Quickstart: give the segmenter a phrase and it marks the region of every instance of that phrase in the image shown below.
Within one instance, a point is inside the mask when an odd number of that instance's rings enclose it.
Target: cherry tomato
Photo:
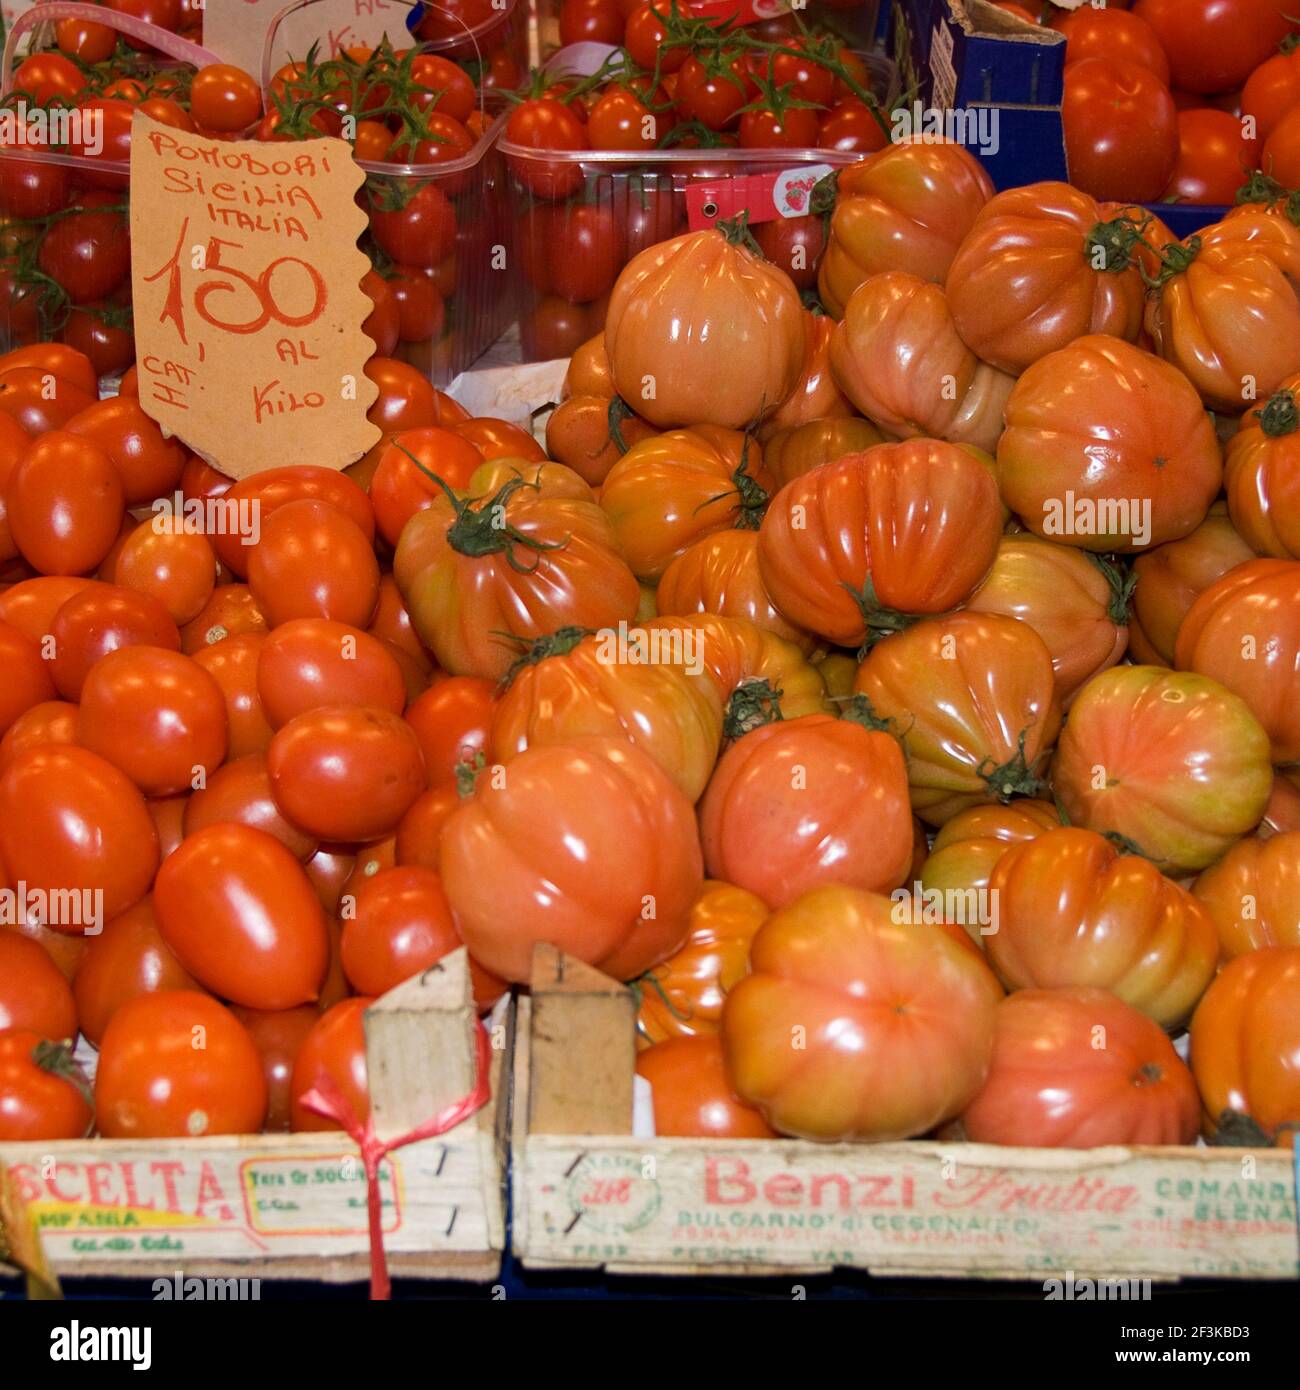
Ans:
[[[402,342],[421,342],[438,339],[442,336],[445,320],[445,307],[441,294],[429,274],[417,267],[397,266],[387,284],[398,312],[398,336]]]
[[[731,126],[750,99],[751,88],[746,79],[743,59],[737,56],[714,71],[692,53],[683,64],[677,75],[676,101],[684,119],[698,121],[713,131],[721,131]]]
[[[445,57],[431,53],[421,53],[414,56],[410,65],[410,76],[413,88],[409,98],[418,111],[437,110],[463,123],[477,107],[478,101],[473,82],[462,69]]]
[[[559,16],[559,33],[561,46],[587,41],[617,46],[623,42],[625,25],[622,12],[616,0],[562,0]]]
[[[588,125],[590,143],[595,149],[618,151],[655,149],[674,122],[671,111],[655,110],[632,89],[617,86],[611,88],[600,97],[592,108]],[[655,106],[663,106],[668,99],[661,91],[656,94]]]
[[[232,65],[217,63],[201,69],[193,76],[190,92],[190,111],[195,121],[207,130],[236,134],[244,131],[258,120],[262,112],[261,90],[255,79],[241,69]]]
[[[103,1036],[95,1084],[95,1110],[100,1133],[109,1138],[181,1138],[257,1132],[267,1111],[267,1090],[260,1058],[251,1038],[229,1009],[208,995],[186,990],[170,990],[138,995],[118,1007]],[[195,1047],[195,1038],[202,1036],[203,1047]]]
[[[109,87],[103,96],[90,97],[80,102],[77,109],[81,117],[74,138],[69,141],[68,152],[89,163],[78,168],[78,181],[103,189],[125,190],[129,183],[128,171],[119,166],[129,165],[131,130],[135,106],[133,101],[123,99]],[[126,235],[124,230],[119,234],[125,243]]]
[[[135,347],[129,316],[119,323],[122,311],[113,300],[99,300],[73,308],[61,332],[61,341],[90,358],[97,376],[111,376],[121,372],[134,363]],[[116,399],[130,399],[120,396]]]
[[[116,48],[117,32],[107,25],[84,19],[60,19],[56,25],[56,42],[60,52],[87,65],[97,64],[111,57]]]
[[[71,988],[43,946],[13,931],[0,931],[0,1031],[19,1028],[31,1030],[42,1038],[54,1040],[76,1038],[77,1016]]]
[[[623,42],[637,66],[650,71],[654,70],[658,57],[660,74],[670,74],[678,71],[690,55],[690,46],[682,45],[671,48],[662,48],[668,29],[662,16],[670,12],[670,5],[646,0],[634,8],[627,18]]]
[[[125,218],[117,211],[118,199],[112,193],[90,191],[81,195],[73,210],[52,224],[42,240],[38,259],[41,270],[62,286],[72,300],[78,303],[105,298],[125,282],[130,272],[130,245]]]
[[[847,97],[836,104],[823,120],[816,144],[821,149],[866,154],[884,148],[889,142],[889,135],[868,106],[857,98]]]
[[[13,89],[31,97],[37,105],[44,106],[59,98],[65,105],[72,105],[83,90],[84,78],[81,69],[68,57],[61,53],[40,53],[28,57],[19,64],[14,74]]]
[[[394,260],[412,266],[431,269],[454,249],[456,234],[456,214],[446,195],[436,183],[424,183],[413,187],[392,183],[384,186],[383,192],[371,194],[370,228],[376,243],[383,252]]]
[[[395,350],[399,338],[400,318],[398,307],[387,282],[372,269],[364,275],[361,282],[361,288],[372,302],[373,308],[362,324],[362,330],[374,343],[377,354],[388,356]]]
[[[571,108],[553,96],[526,99],[515,106],[507,121],[504,133],[507,142],[531,151],[557,151],[576,152],[588,148],[587,132],[582,122]],[[564,198],[580,189],[584,177],[579,163],[575,161],[546,161],[531,157],[507,155],[507,164],[521,184],[536,196],[548,199]]]

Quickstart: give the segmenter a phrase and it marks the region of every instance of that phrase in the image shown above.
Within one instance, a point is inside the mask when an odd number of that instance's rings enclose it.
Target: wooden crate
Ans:
[[[29,1216],[35,1219],[50,1266],[61,1276],[301,1278],[341,1282],[365,1279],[369,1272],[366,1185],[356,1146],[344,1133],[328,1132],[147,1141],[108,1140],[0,1145],[0,1157]],[[498,1277],[504,1242],[504,1188],[507,1100],[513,1009],[493,1036],[491,1102],[448,1134],[397,1149],[388,1157],[383,1177],[385,1246],[392,1275],[488,1281]],[[469,1092],[475,1083],[474,1012],[465,953],[461,950],[382,997],[366,1014],[367,1056],[375,1128],[381,1138],[405,1133]]]
[[[1069,1277],[1174,1280],[1187,1276],[1279,1280],[1299,1274],[1293,1162],[1289,1151],[1192,1148],[1114,1148],[1066,1151],[918,1141],[877,1145],[821,1145],[800,1141],[641,1139],[632,1136],[635,1002],[630,990],[551,948],[537,949],[531,999],[522,1001],[516,1040],[512,1149],[513,1249],[529,1268],[601,1268],[621,1273],[811,1274],[848,1266],[881,1275],[1045,1280]]]

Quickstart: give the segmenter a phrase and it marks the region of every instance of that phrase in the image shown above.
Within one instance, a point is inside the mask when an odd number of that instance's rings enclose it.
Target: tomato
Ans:
[[[902,884],[912,859],[913,839],[906,770],[898,743],[888,735],[862,726],[850,714],[843,719],[817,714],[771,723],[746,733],[721,758],[699,808],[706,871],[749,890],[777,909],[817,887],[834,883],[885,893]]]
[[[11,930],[0,931],[0,1033],[9,1029],[30,1030],[41,1038],[50,1040],[75,1039],[77,1032],[77,1014],[71,987],[42,945]],[[24,918],[29,911],[20,894],[19,901]]]
[[[292,719],[276,732],[267,754],[273,794],[283,813],[303,830],[325,840],[349,842],[372,840],[392,832],[426,783],[420,744],[410,726],[389,710],[371,706],[332,705],[313,709]]]
[[[879,430],[871,423],[855,416],[812,420],[794,427],[782,429],[764,440],[764,461],[772,475],[783,484],[812,471],[823,464],[833,462],[849,454],[860,453],[885,441]]]
[[[987,573],[995,554],[1003,518],[992,473],[975,453],[940,441],[918,440],[910,443],[878,446],[822,466],[789,482],[770,503],[760,529],[759,556],[762,578],[775,604],[790,620],[842,646],[860,645],[869,635],[899,628],[903,614],[942,612],[963,600]]]
[[[409,706],[405,717],[417,736],[422,749],[429,787],[434,788],[455,783],[459,765],[487,754],[496,700],[496,689],[492,682],[474,677],[453,676],[438,681]]]
[[[347,476],[332,469],[310,465],[299,465],[267,470],[235,483],[226,495],[233,515],[251,517],[253,521],[224,529],[212,538],[218,559],[241,578],[247,576],[251,551],[259,538],[260,528],[281,507],[291,502],[310,500],[328,503],[355,523],[369,542],[373,541],[375,529],[373,509],[363,490]],[[432,399],[433,389],[420,378],[421,384]],[[372,359],[366,366],[369,373],[379,359]]]
[[[447,58],[434,53],[418,53],[410,60],[410,76],[413,86],[409,99],[414,107],[420,111],[435,110],[461,122],[466,121],[479,104],[473,81],[461,68]]]
[[[565,208],[550,233],[547,244],[549,289],[569,302],[586,303],[599,299],[611,290],[627,258],[627,249],[619,222],[609,207],[573,204]]]
[[[655,429],[635,414],[624,418],[622,407],[614,403],[612,395],[570,395],[549,415],[546,430],[546,454],[571,469],[593,488],[599,487],[626,450],[655,435]],[[621,449],[612,433],[611,419],[624,445]]]
[[[130,274],[129,238],[124,217],[116,210],[117,200],[115,194],[88,192],[80,196],[74,210],[52,223],[41,242],[39,262],[42,271],[59,283],[73,301],[81,303],[104,298],[119,288]]]
[[[852,1139],[869,1142],[905,1138],[925,1132],[960,1112],[983,1084],[991,1057],[998,987],[984,963],[936,927],[895,921],[889,898],[845,887],[824,887],[801,897],[769,918],[752,941],[751,974],[734,985],[723,1006],[722,1035],[728,1074],[738,1096],[756,1107],[780,1133],[823,1141]],[[805,1042],[800,1052],[791,1049],[792,1027]]]
[[[96,1116],[100,1133],[108,1138],[188,1138],[260,1131],[267,1107],[267,1091],[259,1056],[247,1032],[226,1007],[207,995],[184,989],[142,994],[123,1003],[113,1015],[104,1034],[95,1082]],[[203,1047],[194,1047],[195,1036],[203,1036]]]
[[[1177,667],[1212,677],[1243,700],[1269,737],[1273,762],[1287,764],[1300,760],[1300,711],[1296,704],[1300,673],[1300,630],[1294,605],[1300,597],[1300,562],[1260,558],[1234,568],[1204,590],[1189,609],[1178,632],[1175,654]]]
[[[1208,912],[1192,895],[1163,876],[1152,862],[1135,854],[1122,855],[1110,841],[1090,830],[1062,827],[1008,849],[992,870],[988,892],[998,908],[998,931],[985,938],[988,957],[1008,990],[1084,985],[1108,990],[1170,1030],[1183,1024],[1215,972],[1218,950],[1217,934]]]
[[[386,281],[374,271],[367,271],[360,282],[362,290],[372,302],[373,308],[362,324],[362,332],[371,339],[379,355],[390,355],[396,348],[399,336],[400,318],[397,306]]]
[[[328,963],[328,942],[321,906],[308,878],[287,848],[270,834],[246,824],[223,821],[194,831],[160,867],[154,891],[154,905],[160,932],[182,966],[202,984],[228,1000],[253,1008],[280,1010],[315,1000]]]
[[[165,438],[157,425],[143,410],[137,400],[115,397],[98,401],[71,418],[66,425],[67,432],[95,443],[109,456],[120,476],[126,505],[134,508],[175,490],[180,482],[186,458],[184,447],[175,438]]]
[[[442,296],[430,275],[419,267],[396,267],[388,283],[390,292],[398,312],[398,338],[404,342],[421,342],[440,339],[443,333],[446,312]]]
[[[91,1129],[93,1116],[89,1101],[90,1086],[80,1067],[72,1059],[71,1049],[65,1044],[52,1043],[31,1029],[12,1027],[0,1032],[0,1141],[19,1142],[83,1139]]]
[[[345,898],[342,943],[343,966],[350,984],[358,992],[377,996],[426,969],[461,944],[438,874],[427,868],[408,866],[383,869],[359,885],[352,903]]]
[[[706,58],[690,53],[677,72],[676,103],[682,119],[697,121],[711,130],[721,131],[734,125],[742,109],[751,99],[751,83],[746,73],[744,56],[724,52]]]
[[[390,545],[396,547],[406,522],[418,511],[431,506],[444,493],[435,478],[451,489],[464,489],[483,460],[481,454],[472,444],[445,428],[423,427],[393,434],[380,456],[370,483],[369,494],[379,532]]]
[[[330,1008],[321,1016],[300,1045],[291,1073],[290,1094],[291,1127],[295,1131],[322,1131],[339,1129],[337,1122],[306,1108],[301,1099],[325,1077],[339,1091],[359,1124],[366,1121],[370,1110],[366,1045],[363,1018],[365,1010],[375,1001],[370,997],[348,998]]]
[[[267,1114],[263,1128],[267,1133],[288,1132],[290,1128],[292,1068],[306,1038],[321,1016],[317,1007],[301,1006],[294,1008],[268,1011],[234,1007],[232,1011],[251,1039],[261,1060],[268,1096]]]
[[[1291,1147],[1295,1128],[1300,1125],[1300,1090],[1292,1060],[1300,1041],[1295,1034],[1300,988],[1300,948],[1275,946],[1249,951],[1226,964],[1205,995],[1192,1020],[1190,1061],[1201,1097],[1203,1130],[1211,1137],[1221,1130],[1223,1141],[1255,1147],[1272,1143]]]
[[[548,454],[528,431],[507,421],[490,417],[478,417],[450,424],[450,432],[472,444],[483,460],[512,459],[528,462],[543,462]]]
[[[1213,680],[1200,675],[1146,666],[1121,666],[1091,679],[1076,696],[1052,771],[1053,788],[1071,824],[1122,837],[1163,868],[1188,871],[1206,867],[1260,820],[1271,790],[1268,737],[1244,701]]]
[[[1061,716],[1050,652],[1029,625],[1003,616],[963,612],[924,621],[875,646],[860,667],[854,683],[876,717],[890,721],[907,757],[912,809],[927,823],[941,826],[960,811],[987,801],[1010,801],[1015,794],[1039,794],[1041,766],[1059,731]]]
[[[430,182],[404,186],[395,181],[385,186],[383,193],[371,193],[370,229],[379,248],[392,259],[417,268],[431,269],[454,249],[457,227],[455,210],[440,186]]]
[[[705,425],[692,430],[674,431],[643,440],[630,448],[607,474],[601,493],[601,506],[611,521],[620,548],[635,576],[646,581],[657,580],[672,561],[702,536],[733,527],[756,529],[768,500],[771,481],[763,469],[761,449],[747,436],[735,431]]]
[[[408,363],[375,356],[366,363],[365,373],[379,388],[379,396],[367,414],[367,419],[378,426],[385,434],[432,425],[444,425],[454,420],[467,418],[468,412],[433,387],[419,371]],[[336,478],[342,476],[330,470],[321,470]]]
[[[50,630],[54,650],[49,662],[50,674],[65,700],[79,701],[87,673],[103,656],[122,647],[139,645],[180,651],[180,633],[162,605],[153,597],[114,585],[96,585],[73,596],[58,610]]]
[[[1241,120],[1230,112],[1195,107],[1178,114],[1179,156],[1163,197],[1184,202],[1222,204],[1233,202],[1237,191],[1259,160],[1259,139],[1245,137]]]
[[[722,699],[700,663],[691,670],[683,643],[675,651],[652,647],[650,634],[639,628],[628,638],[629,654],[623,660],[602,633],[585,636],[580,628],[565,628],[529,647],[496,706],[491,731],[492,755],[505,764],[529,747],[561,745],[578,736],[625,738],[653,758],[692,803],[698,799],[714,766],[722,733]],[[639,650],[645,655],[639,660],[630,653]]]
[[[1183,618],[1197,596],[1230,569],[1256,557],[1252,549],[1233,526],[1223,502],[1214,503],[1202,524],[1185,539],[1167,543],[1139,555],[1132,566],[1137,582],[1133,598],[1133,614],[1130,627],[1130,645],[1133,655],[1143,663],[1173,666],[1176,637]]]
[[[888,147],[890,140],[889,132],[883,128],[872,109],[856,97],[848,96],[838,101],[823,118],[816,142],[817,149],[868,155]]]
[[[57,429],[34,440],[11,473],[6,495],[7,519],[15,546],[32,567],[45,574],[78,574],[94,568],[102,560],[117,535],[124,507],[122,485],[109,457],[102,449],[65,431]]]
[[[943,284],[947,278],[949,266],[978,214],[993,195],[993,185],[976,158],[958,144],[917,142],[893,143],[837,175],[837,196],[827,247],[818,274],[819,295],[832,317],[840,317],[854,289],[869,276],[893,269]]]
[[[1048,183],[1009,190],[994,197],[980,213],[952,263],[947,279],[947,295],[954,325],[964,342],[982,359],[1015,375],[1084,334],[1105,333],[1133,340],[1141,329],[1144,289],[1133,250],[1139,227],[1127,218],[1107,220],[1094,199],[1066,185]]]
[[[1222,859],[1203,871],[1193,887],[1194,895],[1205,905],[1217,928],[1222,957],[1231,959],[1264,946],[1300,946],[1300,832],[1289,831],[1263,839],[1253,836],[1237,841]]]
[[[183,835],[189,837],[210,826],[225,823],[238,823],[250,826],[273,836],[299,861],[307,861],[318,851],[319,842],[286,820],[274,801],[265,755],[252,753],[228,762],[211,775],[206,786],[198,789],[188,798],[183,811]]]
[[[803,361],[805,332],[802,307],[789,277],[732,239],[732,233],[716,228],[682,236],[640,253],[624,269],[614,288],[605,323],[605,342],[616,392],[647,420],[664,428],[708,423],[740,430],[780,404],[797,384]]]
[[[1150,26],[1168,56],[1174,85],[1194,92],[1211,93],[1235,90],[1265,60],[1289,31],[1286,0],[1137,0],[1132,13]]]
[[[59,609],[71,597],[94,586],[96,581],[76,576],[39,576],[19,582],[0,592],[0,620],[12,625],[34,642],[43,642]]]
[[[818,144],[820,125],[815,111],[791,106],[782,114],[763,108],[746,111],[740,116],[738,144],[741,148],[762,149],[780,148],[798,150],[815,148]]]
[[[657,61],[661,74],[676,73],[686,61],[691,51],[684,44],[669,49],[661,47],[668,33],[664,20],[671,7],[665,7],[656,0],[642,0],[627,16],[622,42],[638,68],[654,71]]]
[[[36,127],[25,124],[20,127],[23,139],[21,144],[11,138],[0,142],[0,210],[12,217],[26,220],[47,217],[63,208],[68,202],[70,175],[67,168],[47,160],[19,157],[19,151],[45,148],[48,142]]]
[[[408,810],[399,824],[395,838],[395,864],[414,865],[437,870],[439,866],[440,845],[443,828],[462,801],[456,782],[446,782],[421,794]]]
[[[205,535],[188,529],[185,519],[179,515],[160,513],[138,526],[122,543],[111,572],[116,584],[157,598],[177,626],[188,623],[201,613],[212,596],[217,570],[213,548]]]
[[[614,86],[601,95],[592,108],[588,122],[588,137],[593,149],[622,151],[653,150],[675,123],[671,110],[662,110],[668,99],[661,88],[651,92],[638,92],[628,87]]]
[[[190,112],[196,122],[206,130],[238,135],[257,121],[262,113],[262,95],[258,82],[242,69],[229,64],[215,63],[199,70],[193,77],[190,88]]]
[[[182,651],[193,655],[232,636],[247,634],[265,634],[268,629],[267,619],[245,584],[221,584],[215,586],[209,599],[199,613],[181,628]]]
[[[73,308],[60,334],[60,341],[91,359],[96,376],[113,376],[122,372],[134,362],[135,348],[128,314],[114,298],[96,301]]]
[[[1300,185],[1300,118],[1295,107],[1291,107],[1283,114],[1265,142],[1260,163],[1265,173],[1270,175],[1285,187],[1290,188]]]
[[[997,1005],[993,1058],[986,1084],[960,1117],[965,1137],[973,1142],[1035,1147],[1085,1149],[1116,1145],[1191,1144],[1198,1132],[1199,1098],[1192,1075],[1159,1025],[1101,988],[1021,989]]]
[[[78,711],[75,704],[56,700],[48,700],[32,705],[14,720],[0,740],[0,774],[22,753],[41,744],[70,744],[76,742],[76,727]]]
[[[723,1001],[728,991],[747,973],[750,943],[769,913],[766,905],[750,892],[727,883],[706,880],[691,909],[689,930],[684,944],[672,956],[649,971],[642,984],[637,1019],[638,1045],[643,1047],[677,1037],[712,1036],[719,1032]]]
[[[104,655],[90,670],[83,681],[78,728],[78,743],[119,768],[148,796],[168,795],[202,784],[205,776],[219,766],[227,753],[227,717],[222,692],[216,681],[195,661],[177,651],[151,646],[123,646]]]
[[[391,574],[383,574],[381,578],[379,600],[367,632],[381,641],[399,663],[404,673],[413,667],[418,670],[421,679],[420,694],[426,686],[435,668],[432,658],[422,645],[412,626],[409,613]]]
[[[507,779],[481,778],[474,796],[460,807],[444,828],[441,844],[441,877],[466,946],[480,964],[505,979],[524,983],[530,977],[533,943],[548,942],[617,978],[633,978],[681,946],[703,875],[692,805],[646,753],[620,740],[593,738],[527,750],[512,761]],[[603,865],[598,892],[589,870],[594,862]]]
[[[402,533],[394,561],[394,574],[421,639],[448,672],[499,680],[519,655],[513,639],[531,640],[567,625],[599,629],[634,617],[640,597],[635,578],[618,551],[615,530],[583,481],[559,464],[526,464],[516,471],[507,460],[484,463],[473,475],[466,496],[436,498],[432,507],[415,513]]]
[[[529,151],[551,151],[578,152],[588,148],[587,132],[581,120],[569,106],[552,97],[544,96],[520,101],[509,116],[503,134],[507,144]],[[533,155],[515,155],[506,153],[507,165],[517,180],[532,194],[543,199],[554,200],[566,198],[582,186],[584,177],[579,161],[543,160]]]
[[[1260,211],[1242,210],[1184,242],[1180,256],[1186,267],[1170,275],[1147,305],[1146,325],[1160,353],[1189,377],[1208,407],[1234,414],[1275,392],[1287,378],[1300,372],[1300,230],[1286,219]]]
[[[1293,779],[1294,773],[1280,772],[1275,775],[1271,795],[1262,820],[1254,833],[1262,840],[1274,835],[1300,830],[1300,788]]]
[[[83,748],[46,745],[33,748],[17,757],[0,777],[0,857],[13,879],[45,893],[66,890],[103,894],[96,907],[106,918],[119,915],[148,891],[158,862],[158,837],[141,794],[115,766]],[[80,924],[50,923],[61,930],[80,930]]]
[[[36,105],[44,106],[57,98],[64,104],[73,104],[82,91],[84,79],[81,69],[68,57],[61,53],[46,53],[32,54],[19,63],[14,73],[13,85],[15,89],[30,96]]]
[[[9,415],[31,435],[36,436],[60,430],[67,421],[94,401],[95,395],[74,382],[62,378],[48,368],[23,366],[9,369],[0,375],[0,411]]]
[[[1100,552],[1141,549],[1187,536],[1202,522],[1221,485],[1222,462],[1213,427],[1188,379],[1154,356],[1112,337],[1091,334],[1040,360],[1020,377],[1005,406],[1006,429],[998,445],[998,472],[1004,500],[1035,533],[1058,542]]]
[[[724,1139],[769,1139],[778,1137],[755,1108],[737,1099],[728,1080],[721,1041],[712,1035],[672,1037],[639,1053],[635,1069],[652,1087],[655,1136]]]
[[[267,719],[275,729],[302,713],[323,705],[372,705],[401,714],[405,701],[405,689],[400,666],[385,645],[370,634],[342,623],[319,619],[295,619],[280,625],[268,637],[258,653],[258,691]]]
[[[962,906],[962,924],[972,939],[982,943],[994,925],[991,920],[978,921],[981,897],[985,895],[993,868],[1011,846],[1033,839],[1062,824],[1055,810],[1047,801],[1017,797],[1006,804],[976,805],[953,816],[938,831],[916,877],[924,891],[963,894],[961,898],[947,899]]]
[[[594,306],[575,305],[555,295],[549,295],[541,299],[520,327],[524,349],[532,359],[547,360],[568,356],[599,327],[602,316],[593,312]]]
[[[1155,201],[1166,187],[1175,168],[1179,145],[1177,109],[1167,86],[1150,67],[1118,57],[1095,56],[1066,65],[1062,111],[1070,179],[1081,191],[1099,199],[1140,202]]]
[[[829,343],[829,363],[836,383],[857,408],[893,438],[907,438],[922,434],[993,451],[1002,432],[1003,408],[1015,382],[1013,377],[979,360],[959,337],[942,288],[903,272],[886,272],[869,278],[853,292]]]
[[[0,696],[0,732],[7,730],[20,716],[34,706],[54,698],[56,691],[41,649],[22,632],[10,624],[0,622],[0,665],[5,670],[6,684]]]
[[[809,652],[815,639],[790,623],[774,605],[761,579],[758,557],[758,534],[751,530],[725,530],[700,537],[670,563],[660,579],[656,595],[657,612],[664,615],[706,613],[745,619]]]
[[[1256,137],[1261,141],[1266,141],[1283,116],[1300,103],[1300,47],[1276,53],[1258,66],[1246,81],[1241,94],[1241,112],[1243,119],[1253,119]]]
[[[250,632],[232,636],[194,652],[193,660],[213,677],[221,691],[226,707],[228,734],[228,757],[232,759],[251,753],[267,751],[273,733],[262,706],[257,686],[257,669],[260,650],[266,638],[260,633]]]
[[[1300,375],[1288,379],[1261,408],[1244,416],[1239,431],[1229,440],[1225,472],[1225,487],[1232,523],[1245,542],[1258,554],[1283,559],[1300,559],[1300,405]]]
[[[373,548],[363,531],[343,513],[324,501],[304,500],[285,504],[263,520],[261,538],[249,558],[249,587],[272,627],[295,618],[324,618],[365,628],[378,599],[379,571]]]

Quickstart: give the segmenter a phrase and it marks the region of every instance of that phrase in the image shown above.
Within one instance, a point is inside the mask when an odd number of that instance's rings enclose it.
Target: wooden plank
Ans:
[[[59,1275],[250,1277],[348,1281],[368,1278],[369,1252],[364,1176],[355,1146],[344,1134],[331,1133],[237,1136],[165,1141],[103,1140],[0,1145],[0,1158],[28,1212],[35,1217],[50,1264]],[[512,1022],[509,1014],[492,1055],[492,1101],[448,1134],[401,1148],[388,1157],[381,1179],[386,1249],[393,1274],[486,1281],[498,1277],[504,1240],[504,1164]],[[474,1062],[468,971],[463,951],[442,966],[397,988],[367,1015],[368,1067],[381,1108],[380,1133],[402,1132],[470,1089]]]
[[[531,985],[529,1132],[536,1134],[630,1134],[632,1130],[636,1003],[631,990],[548,944],[535,947]]]

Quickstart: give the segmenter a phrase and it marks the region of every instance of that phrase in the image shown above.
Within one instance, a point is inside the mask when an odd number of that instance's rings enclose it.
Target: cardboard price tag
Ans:
[[[345,141],[324,139],[282,144],[211,140],[162,125],[137,111],[133,121],[131,153],[132,279],[141,405],[153,418],[216,468],[237,479],[281,465],[307,462],[341,469],[364,455],[381,433],[365,417],[379,390],[363,371],[375,347],[360,328],[373,306],[359,286],[369,262],[356,243],[367,219],[354,197],[364,177]]]
[[[684,192],[690,231],[706,230],[718,221],[731,219],[747,211],[750,224],[808,215],[813,189],[819,181],[834,171],[831,165],[811,164],[798,166],[776,173],[744,175],[689,184]]]
[[[349,46],[375,47],[386,34],[397,49],[411,44],[406,21],[411,12],[410,0],[317,0],[288,16],[279,26],[272,52],[272,72],[292,59],[303,59],[313,44],[319,44],[318,57],[323,60],[334,57]],[[287,0],[207,0],[203,13],[203,44],[225,62],[237,65],[260,79],[265,38],[275,16],[284,8]]]

